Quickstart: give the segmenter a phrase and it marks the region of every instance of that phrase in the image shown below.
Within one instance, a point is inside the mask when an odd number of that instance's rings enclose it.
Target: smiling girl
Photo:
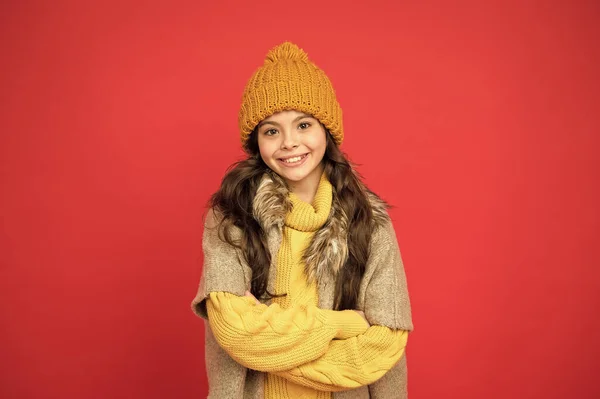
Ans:
[[[287,42],[272,49],[246,86],[239,115],[240,139],[248,158],[235,164],[226,174],[218,191],[212,196],[203,237],[204,266],[198,292],[192,303],[193,312],[205,319],[206,359],[210,398],[304,398],[327,399],[402,398],[407,397],[405,349],[409,333],[413,328],[405,274],[394,230],[383,201],[366,187],[339,148],[344,138],[341,109],[329,79],[297,45]]]

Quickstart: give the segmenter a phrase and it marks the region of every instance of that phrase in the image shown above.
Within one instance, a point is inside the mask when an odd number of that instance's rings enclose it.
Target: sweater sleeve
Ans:
[[[351,310],[337,311],[320,309],[314,305],[306,306],[295,306],[284,310],[277,304],[257,304],[252,298],[239,296],[224,292],[211,292],[206,303],[209,324],[218,343],[231,357],[244,366],[258,371],[275,372],[293,368],[314,360],[325,354],[333,339],[345,339],[358,336],[369,329],[367,322],[357,313]]]
[[[405,330],[396,330],[383,326],[371,326],[364,334],[344,340],[333,341],[325,354],[319,358],[289,370],[276,373],[278,375],[298,384],[322,391],[341,391],[371,384],[381,378],[388,371],[395,366],[404,354],[409,332]]]

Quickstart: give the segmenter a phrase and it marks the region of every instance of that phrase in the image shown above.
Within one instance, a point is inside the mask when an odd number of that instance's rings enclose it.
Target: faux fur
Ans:
[[[330,214],[324,226],[315,233],[303,256],[306,267],[306,274],[309,282],[321,279],[327,272],[335,277],[344,265],[348,257],[347,235],[349,223],[348,218],[340,204],[337,194],[334,189]],[[253,210],[255,218],[267,234],[275,227],[283,229],[286,214],[292,209],[292,204],[289,198],[289,189],[284,181],[276,173],[266,172],[263,177],[253,201]],[[386,203],[364,186],[363,191],[367,194],[373,215],[373,229],[389,221]]]
[[[263,175],[260,183],[253,201],[253,215],[265,232],[267,233],[274,227],[282,228],[285,221],[285,216],[292,208],[292,204],[289,198],[289,190],[285,182],[277,174],[268,172]]]

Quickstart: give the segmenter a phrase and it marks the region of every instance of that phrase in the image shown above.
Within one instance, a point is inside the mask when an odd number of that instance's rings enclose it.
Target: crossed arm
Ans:
[[[408,332],[403,330],[395,330],[382,326],[370,326],[358,313],[351,310],[337,311],[320,309],[313,305],[299,306],[283,309],[277,304],[267,305],[257,303],[255,299],[224,292],[211,292],[206,302],[209,324],[220,346],[239,363],[246,367],[261,371],[274,373],[298,384],[324,391],[338,391],[371,384],[381,377],[401,359],[407,342]]]

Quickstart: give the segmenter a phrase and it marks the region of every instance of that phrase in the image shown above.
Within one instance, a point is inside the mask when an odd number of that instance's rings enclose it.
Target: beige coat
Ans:
[[[371,325],[383,325],[394,329],[413,330],[411,310],[404,269],[394,229],[383,204],[376,196],[370,194],[376,229],[371,239],[370,256],[360,288],[357,309],[362,310]],[[250,287],[252,272],[239,250],[220,240],[211,212],[205,224],[203,239],[204,266],[197,294],[192,303],[192,308],[197,315],[207,320],[205,300],[209,292],[222,291],[242,296]],[[304,256],[307,261],[307,274],[317,279],[319,307],[332,310],[334,300],[335,276],[347,256],[346,234],[342,226],[347,226],[334,193],[331,215],[325,225],[316,233]],[[246,368],[236,362],[218,345],[207,322],[205,324],[205,352],[209,386],[209,398],[222,399],[264,399],[264,373]],[[275,292],[274,286],[277,272],[277,255],[282,237],[283,222],[290,205],[285,184],[275,175],[265,174],[254,201],[254,214],[266,233],[272,260],[268,285],[269,292]],[[405,354],[394,368],[373,384],[355,389],[333,393],[333,399],[403,399],[407,397],[407,371]],[[239,237],[242,232],[236,231],[235,236]]]

